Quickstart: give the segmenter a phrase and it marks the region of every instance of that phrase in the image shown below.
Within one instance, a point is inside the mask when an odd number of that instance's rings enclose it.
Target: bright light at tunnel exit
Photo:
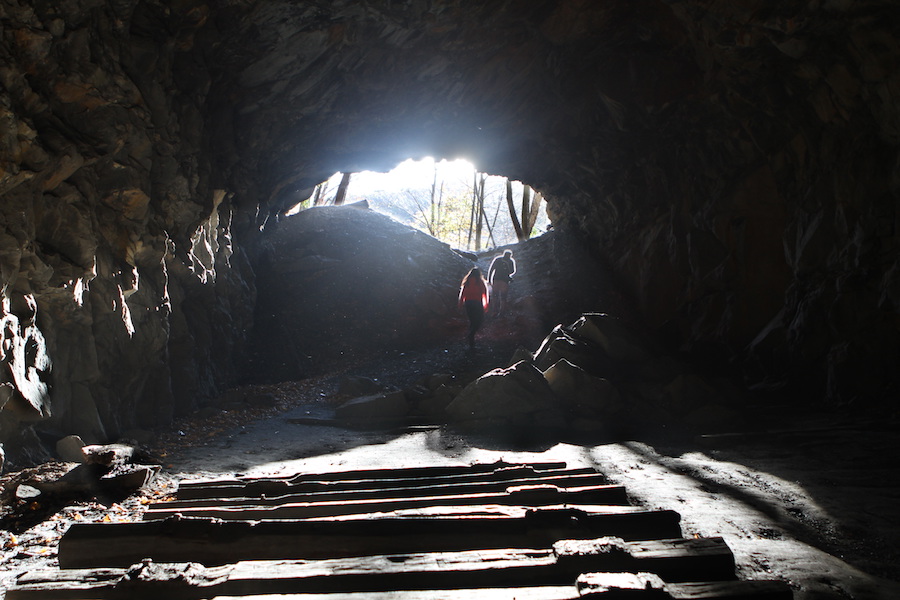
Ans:
[[[345,202],[349,203],[370,198],[374,195],[405,190],[427,189],[431,187],[435,177],[435,167],[437,167],[437,182],[439,186],[442,182],[454,185],[470,185],[477,168],[470,162],[464,159],[442,160],[436,162],[432,156],[420,160],[408,159],[400,163],[389,172],[362,171],[353,173]],[[334,195],[343,175],[338,171],[323,183],[323,195],[327,198]],[[287,211],[287,215],[297,214],[303,207],[299,204]]]
[[[438,185],[442,181],[471,183],[476,169],[473,164],[463,159],[435,161],[431,156],[420,160],[409,159],[400,163],[393,169],[386,173],[367,171],[352,174],[350,189],[353,197],[370,195],[375,192],[387,190],[415,189],[430,188],[435,177],[435,166],[437,166]],[[336,187],[340,181],[341,174],[337,173],[329,179],[328,185]]]
[[[491,248],[517,242],[517,232],[508,208],[507,196],[511,191],[517,206],[525,203],[525,185],[519,181],[507,181],[506,177],[479,173],[473,163],[461,158],[450,160],[427,157],[421,160],[407,159],[386,173],[369,171],[351,172],[343,201],[344,205],[366,201],[369,208],[422,231],[452,246],[469,250]],[[328,205],[334,203],[344,175],[339,171],[317,187],[314,194],[284,213],[289,217],[315,205]],[[548,227],[549,218],[539,193],[533,192],[537,205],[531,204],[538,212],[531,212],[530,236],[538,235]],[[473,205],[478,188],[483,219],[476,220],[479,233],[473,234]]]

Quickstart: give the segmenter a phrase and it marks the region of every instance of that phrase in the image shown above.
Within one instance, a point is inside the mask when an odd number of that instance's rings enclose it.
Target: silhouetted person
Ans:
[[[470,324],[468,338],[469,346],[473,348],[475,334],[482,324],[489,303],[487,285],[478,267],[473,267],[464,278],[461,285],[458,304],[465,309]]]
[[[516,271],[516,263],[512,256],[512,250],[505,250],[503,254],[495,257],[492,261],[489,270],[488,276],[492,289],[492,294],[494,298],[495,309],[498,316],[501,315],[506,307],[507,296],[510,282]]]

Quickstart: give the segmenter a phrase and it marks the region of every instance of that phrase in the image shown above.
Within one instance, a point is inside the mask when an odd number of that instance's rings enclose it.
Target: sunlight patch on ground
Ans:
[[[682,516],[681,524],[684,536],[723,537],[734,554],[739,576],[749,579],[780,578],[794,584],[802,583],[802,589],[795,593],[795,600],[858,598],[885,600],[895,597],[900,588],[894,583],[868,575],[814,545],[817,538],[837,534],[837,525],[800,485],[738,463],[718,461],[700,452],[687,453],[677,458],[663,455],[647,444],[630,442],[594,447],[590,453],[596,467],[610,477],[613,482],[624,485],[639,503],[652,508],[677,510]]]

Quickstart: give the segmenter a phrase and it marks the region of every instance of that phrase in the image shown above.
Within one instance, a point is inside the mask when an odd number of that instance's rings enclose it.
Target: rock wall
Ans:
[[[613,153],[577,165],[595,173],[599,187],[558,204],[557,221],[577,225],[590,233],[640,305],[650,324],[665,331],[671,342],[708,360],[721,357],[740,367],[749,383],[767,386],[792,383],[808,397],[844,402],[889,398],[897,389],[895,367],[900,347],[897,317],[897,218],[900,111],[894,99],[900,87],[900,48],[893,33],[900,11],[889,3],[867,2],[739,3],[671,3],[667,3],[680,45],[693,59],[694,83],[677,98],[658,90],[630,99],[605,88],[602,93],[620,101]],[[630,75],[636,81],[652,81],[654,69],[666,69],[665,30],[661,24],[648,40],[658,45]]]
[[[75,1],[62,3],[5,1],[1,3],[0,83],[0,276],[3,293],[0,357],[0,437],[13,464],[42,458],[33,426],[37,422],[51,449],[54,439],[75,432],[89,442],[105,442],[137,427],[148,428],[167,422],[228,382],[238,340],[251,322],[246,300],[253,297],[252,283],[243,283],[247,260],[232,240],[232,203],[223,190],[214,187],[204,155],[203,90],[210,82],[203,70],[187,65],[193,34],[206,17],[203,11],[177,14],[164,3]],[[191,68],[191,87],[184,86],[185,68]]]
[[[3,285],[0,393],[0,439],[11,448],[35,447],[34,421],[47,436],[78,432],[88,440],[112,438],[129,428],[163,423],[230,383],[253,315],[255,243],[266,223],[336,170],[387,169],[408,156],[467,156],[486,171],[524,180],[545,193],[557,227],[580,230],[614,270],[648,321],[674,347],[740,371],[752,385],[799,383],[812,395],[844,402],[884,397],[896,390],[900,288],[897,230],[900,52],[894,31],[900,10],[892,0],[810,0],[773,3],[760,0],[482,1],[470,0],[66,0],[2,0],[0,52],[0,276]]]

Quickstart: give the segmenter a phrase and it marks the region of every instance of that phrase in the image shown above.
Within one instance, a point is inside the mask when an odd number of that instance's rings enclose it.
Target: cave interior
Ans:
[[[900,7],[890,0],[743,0],[501,0],[147,0],[95,1],[3,0],[0,78],[0,277],[3,285],[0,402],[0,441],[9,465],[19,467],[50,458],[53,439],[76,433],[88,443],[112,442],[135,430],[162,428],[210,403],[243,380],[260,336],[254,334],[256,308],[280,291],[259,278],[290,209],[334,172],[387,171],[408,157],[467,158],[482,171],[526,182],[545,196],[554,231],[596,259],[645,332],[666,352],[732,383],[763,405],[802,413],[855,415],[894,424],[900,353],[900,245],[897,238],[900,185]]]

